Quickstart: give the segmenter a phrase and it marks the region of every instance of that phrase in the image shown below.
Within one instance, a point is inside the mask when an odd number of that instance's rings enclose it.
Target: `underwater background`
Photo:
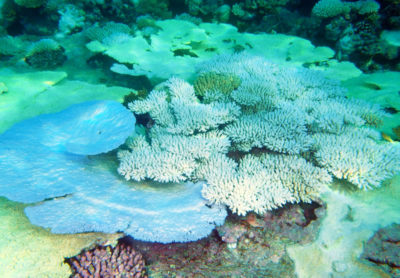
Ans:
[[[214,0],[0,0],[0,277],[389,277],[400,276],[400,0],[312,0]]]

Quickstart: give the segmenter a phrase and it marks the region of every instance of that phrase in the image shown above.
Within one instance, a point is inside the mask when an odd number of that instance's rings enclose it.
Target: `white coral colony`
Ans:
[[[137,180],[150,179],[165,182],[170,181],[205,180],[207,184],[203,188],[202,195],[212,203],[227,205],[234,213],[243,215],[250,211],[261,213],[283,205],[288,202],[309,202],[317,197],[322,187],[330,183],[333,177],[346,180],[361,188],[366,189],[380,186],[382,181],[398,173],[400,169],[400,146],[383,142],[373,127],[380,124],[386,115],[378,106],[345,98],[345,92],[336,81],[326,79],[321,73],[302,68],[289,68],[271,63],[262,58],[241,53],[232,55],[221,55],[199,66],[199,76],[220,78],[224,76],[239,79],[239,86],[227,92],[226,87],[219,89],[217,80],[210,86],[198,83],[196,88],[203,87],[197,97],[193,87],[183,80],[172,78],[149,94],[146,99],[132,102],[129,106],[132,111],[138,114],[148,113],[155,122],[146,136],[137,137],[133,140],[129,150],[119,151],[120,165],[118,171],[127,179]]]

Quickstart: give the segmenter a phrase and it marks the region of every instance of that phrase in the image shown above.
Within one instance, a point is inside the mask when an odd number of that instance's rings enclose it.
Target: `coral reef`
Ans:
[[[154,122],[167,132],[174,134],[190,135],[198,133],[203,133],[233,121],[237,118],[240,113],[239,107],[232,103],[214,102],[211,104],[203,104],[199,102],[195,95],[194,88],[189,84],[181,79],[171,78],[166,82],[167,92],[160,90],[153,90],[146,99],[133,102],[129,107],[134,112],[140,114],[148,113],[156,121]]]
[[[135,138],[131,145],[131,152],[119,151],[119,158],[121,162],[117,171],[126,178],[139,181],[148,178],[161,182],[178,182],[190,179],[199,180],[205,179],[209,184],[203,190],[203,196],[214,203],[227,205],[233,211],[239,214],[244,214],[249,211],[255,211],[260,213],[292,201],[309,201],[316,196],[320,186],[330,182],[330,177],[327,172],[321,169],[314,168],[303,159],[295,156],[278,158],[264,155],[259,158],[250,156],[242,160],[238,169],[233,161],[224,156],[230,144],[228,138],[235,143],[241,143],[247,146],[238,149],[244,151],[248,151],[254,147],[261,147],[265,145],[255,143],[250,140],[260,141],[264,138],[268,138],[270,144],[265,144],[268,149],[281,152],[298,153],[307,149],[296,146],[306,144],[307,138],[280,130],[280,126],[285,125],[282,117],[277,117],[273,111],[271,117],[274,121],[276,135],[271,137],[272,131],[268,128],[264,136],[255,130],[263,130],[257,121],[250,121],[237,126],[235,122],[229,130],[223,132],[227,135],[222,136],[217,133],[204,133],[235,120],[239,115],[237,106],[232,103],[222,106],[215,102],[210,104],[200,104],[195,96],[193,87],[181,80],[171,79],[166,83],[167,91],[152,91],[146,99],[133,102],[129,106],[136,114],[149,113],[156,125],[150,129],[151,147],[144,136]],[[273,176],[274,172],[288,172],[290,167],[293,177]],[[299,129],[298,125],[293,125],[300,117],[292,117],[289,121],[295,131]],[[253,124],[255,131],[251,132],[245,128],[249,123]],[[238,142],[238,138],[243,134],[243,142]],[[297,166],[298,176],[293,173]],[[219,109],[214,109],[215,105],[219,105]],[[289,140],[287,148],[284,144]]]
[[[152,179],[159,182],[178,182],[187,181],[194,173],[199,164],[198,160],[202,160],[209,159],[212,154],[222,153],[227,151],[229,144],[228,138],[217,134],[211,134],[189,138],[183,136],[166,134],[160,134],[153,136],[153,143],[150,147],[144,136],[137,136],[130,147],[130,151],[121,151],[118,153],[121,163],[117,171],[128,180],[132,180],[141,181],[147,179]]]
[[[75,192],[80,192],[64,198],[52,199],[37,205],[26,207],[25,213],[33,224],[50,228],[53,233],[76,233],[96,231],[108,233],[123,232],[138,240],[163,243],[195,241],[209,235],[216,225],[222,225],[227,214],[224,207],[216,206],[209,206],[201,195],[202,183],[164,184],[161,188],[160,184],[123,182],[108,168],[99,170],[104,165],[95,162],[89,170],[89,174],[82,180],[77,181]],[[85,183],[96,184],[86,189]]]
[[[97,246],[92,249],[83,251],[78,255],[74,257],[65,259],[70,266],[73,273],[70,277],[75,278],[104,277],[105,278],[119,277],[132,278],[147,278],[143,256],[131,246],[123,243],[119,243],[114,247],[109,245],[105,246]]]
[[[148,178],[163,182],[174,182],[185,181],[193,175],[201,160],[209,160],[213,154],[226,153],[230,144],[228,138],[218,132],[206,132],[223,124],[233,121],[238,115],[239,109],[236,105],[220,103],[206,104],[199,103],[195,95],[193,87],[182,80],[173,78],[166,83],[166,91],[156,90],[152,91],[146,99],[133,102],[128,105],[130,109],[139,114],[149,113],[157,125],[150,130],[152,139],[151,146],[144,136],[135,138],[130,146],[131,152],[123,151],[119,152],[120,165],[117,171],[127,179],[131,179],[139,181]]]
[[[350,60],[354,62],[363,70],[367,72],[377,71],[384,67],[396,68],[399,56],[398,48],[384,39],[385,29],[392,30],[393,28],[388,20],[391,4],[384,1],[377,2],[372,0],[355,1],[325,0],[321,0],[313,7],[313,15],[324,19],[321,23],[325,25],[324,32],[319,31],[329,41],[334,42],[338,60]],[[383,28],[384,25],[388,27]]]
[[[364,267],[375,273],[384,273],[370,263],[378,263],[386,273],[398,275],[397,251],[388,248],[397,238],[384,236],[384,248],[365,249],[366,266],[358,261],[362,243],[375,229],[398,221],[397,186],[390,187],[388,180],[400,172],[398,133],[398,74],[379,71],[384,68],[400,69],[399,16],[398,0],[323,0],[319,1],[289,0],[166,0],[160,1],[128,0],[0,0],[0,132],[20,121],[40,114],[58,112],[22,122],[0,135],[0,195],[26,204],[19,204],[0,198],[3,222],[0,261],[5,274],[34,277],[49,276],[64,277],[70,269],[59,259],[74,254],[97,239],[101,241],[109,236],[85,233],[99,231],[117,237],[119,232],[153,244],[138,242],[154,277],[224,277],[290,277],[351,276]],[[141,96],[133,90],[124,103],[130,112],[115,103],[115,109],[83,106],[59,112],[69,105],[92,99],[114,99],[122,103],[122,96],[130,93],[135,82],[147,85]],[[313,202],[326,197],[330,211],[318,238],[314,243],[322,209]],[[121,250],[108,246],[87,251],[111,258]],[[293,242],[310,245],[298,246],[292,261],[286,251]],[[16,209],[25,222],[14,222],[10,216]],[[355,100],[354,96],[378,102],[382,107]],[[368,76],[346,60],[354,61],[363,71],[378,71]],[[342,81],[348,92],[327,77]],[[36,71],[60,67],[64,72]],[[140,125],[132,135],[135,123],[132,111]],[[128,88],[109,88],[110,83]],[[57,239],[65,247],[57,250]],[[61,235],[57,233],[82,233],[77,235]],[[88,259],[91,255],[82,255],[80,259]],[[314,263],[307,270],[307,261]]]
[[[397,175],[382,188],[371,191],[357,190],[352,189],[341,181],[335,181],[331,189],[326,191],[321,198],[326,203],[327,215],[322,222],[316,239],[311,244],[292,246],[287,248],[291,258],[296,261],[297,275],[301,277],[344,277],[348,276],[375,277],[390,277],[379,268],[369,264],[362,263],[359,258],[368,239],[380,228],[400,222],[400,205],[398,201],[400,196],[400,175]]]
[[[230,73],[241,77],[242,82],[238,89],[231,94],[232,98],[246,110],[251,104],[253,108],[238,120],[225,128],[227,136],[235,143],[239,143],[239,150],[248,151],[255,147],[265,147],[272,151],[292,153],[302,153],[308,150],[321,148],[326,149],[336,144],[325,144],[325,140],[315,141],[309,137],[310,131],[318,136],[332,137],[333,142],[341,136],[352,138],[348,132],[360,132],[358,137],[373,136],[375,141],[380,141],[379,136],[370,129],[359,130],[354,127],[378,126],[387,115],[379,107],[363,102],[344,99],[344,92],[337,83],[323,78],[317,74],[309,71],[285,69],[277,67],[257,58],[247,58],[241,54],[234,57],[220,57],[209,63],[205,63],[203,67],[204,71],[211,71],[219,73]],[[398,171],[399,161],[395,158],[399,150],[398,145],[380,145],[373,142],[377,157],[372,160],[364,156],[365,161],[372,161],[373,167],[380,170],[371,175],[380,181],[394,175]],[[346,153],[344,144],[342,148],[337,146],[338,155],[344,158]],[[266,116],[265,112],[271,113],[269,117],[263,116],[262,121],[258,120],[261,110]],[[359,159],[367,153],[359,150]],[[332,161],[341,161],[340,157],[332,158]],[[371,184],[376,186],[380,183],[370,180]],[[277,126],[272,129],[269,121]],[[367,175],[365,171],[361,171],[360,175]],[[366,184],[360,187],[369,188]],[[320,98],[324,98],[324,102],[320,102]],[[278,115],[286,115],[283,119]],[[349,153],[348,158],[352,157],[348,148]],[[246,86],[242,91],[241,86]],[[347,171],[343,168],[343,172]]]
[[[220,0],[185,0],[185,3],[187,7],[188,11],[188,13],[194,16],[202,17],[213,17],[213,13],[218,10],[218,8],[222,5],[224,1]]]
[[[266,148],[273,151],[290,154],[298,154],[307,151],[311,144],[310,138],[307,135],[307,131],[304,121],[298,120],[299,114],[284,109],[275,111],[244,116],[234,123],[228,126],[224,129],[224,133],[232,140],[237,150],[247,152],[254,148]],[[247,97],[246,102],[246,106],[250,106]]]
[[[383,30],[395,30],[400,24],[398,12],[395,4],[390,1],[359,0],[360,1],[321,0],[316,3],[296,0],[255,1],[245,0],[238,1],[220,0],[216,1],[202,0],[140,1],[121,0],[117,1],[103,1],[37,0],[33,1],[21,0],[9,0],[3,4],[3,16],[9,33],[16,26],[23,29],[26,33],[51,35],[55,33],[60,36],[76,32],[90,24],[100,24],[111,20],[129,25],[134,29],[139,28],[144,36],[146,32],[154,33],[148,28],[140,28],[139,18],[143,16],[153,19],[183,19],[199,24],[203,22],[220,22],[234,24],[240,31],[273,33],[277,32],[292,35],[298,35],[309,39],[317,45],[327,44],[339,51],[338,58],[355,62],[366,71],[375,71],[383,67],[394,67],[399,58],[398,49],[388,45],[379,37]],[[349,29],[342,33],[340,40],[334,40],[329,35],[330,24],[340,18],[346,22]],[[369,32],[357,30],[364,21],[371,21],[376,31],[367,38]],[[38,9],[38,13],[32,13],[24,7],[34,7]],[[361,57],[356,54],[363,49]],[[54,28],[58,22],[58,28]]]

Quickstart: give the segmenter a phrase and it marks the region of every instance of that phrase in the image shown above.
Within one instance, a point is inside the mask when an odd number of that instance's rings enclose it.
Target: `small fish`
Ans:
[[[382,138],[387,141],[391,143],[394,143],[394,140],[387,134],[383,132],[381,132]]]
[[[46,85],[51,86],[55,84],[55,82],[53,81],[44,81],[43,83]]]

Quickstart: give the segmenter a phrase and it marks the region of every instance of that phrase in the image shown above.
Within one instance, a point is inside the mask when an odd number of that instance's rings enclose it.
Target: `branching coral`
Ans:
[[[232,103],[220,103],[202,104],[196,97],[192,86],[180,79],[172,78],[164,84],[164,88],[152,91],[146,99],[133,102],[128,105],[131,110],[139,114],[149,113],[155,123],[149,133],[151,143],[147,142],[144,136],[135,137],[130,145],[131,151],[119,151],[119,158],[121,162],[118,171],[128,180],[137,180],[150,179],[161,182],[176,182],[185,181],[193,177],[195,171],[201,161],[209,159],[214,154],[227,152],[230,145],[229,139],[220,132],[214,130],[219,126],[233,121],[239,116],[240,110],[238,106]]]
[[[350,130],[338,136],[326,134],[315,134],[317,152],[315,154],[315,158],[320,165],[325,168],[337,178],[347,180],[362,189],[370,189],[380,186],[382,181],[393,176],[400,172],[400,146],[396,144],[378,143],[375,141],[378,136],[373,134],[369,134],[368,130]]]
[[[167,131],[176,134],[190,135],[196,132],[204,132],[235,120],[240,113],[239,107],[232,103],[221,103],[215,102],[211,104],[204,104],[200,103],[195,94],[192,86],[180,79],[172,78],[166,84],[166,90],[156,91],[152,91],[147,99],[129,104],[129,108],[133,111],[139,114],[149,113],[159,126],[166,127]]]
[[[208,182],[203,189],[203,195],[212,202],[225,204],[234,212],[240,215],[244,215],[249,211],[254,211],[260,214],[277,207],[283,206],[286,202],[310,202],[313,198],[317,197],[321,187],[330,183],[331,177],[325,169],[316,167],[302,158],[294,155],[276,155],[264,154],[259,157],[251,155],[246,156],[242,159],[238,168],[228,170],[225,168],[219,175],[216,168],[210,168],[206,172],[205,177]]]
[[[158,147],[160,146],[152,147],[146,142],[143,136],[136,138],[135,143],[136,147],[132,148],[132,152],[123,151],[119,152],[119,158],[121,161],[118,172],[128,180],[132,179],[133,180],[140,181],[146,179],[152,179],[161,182],[179,182],[187,180],[196,167],[196,163],[193,157],[184,154],[192,149],[187,148],[187,139],[185,143],[183,137],[174,136],[173,140],[181,141],[182,142],[175,147],[183,153],[170,152]]]
[[[138,114],[148,113],[154,122],[146,137],[139,137],[134,140],[130,151],[120,151],[120,172],[128,179],[140,180],[151,179],[163,182],[167,181],[206,180],[202,195],[212,203],[224,204],[237,214],[245,214],[250,211],[261,213],[289,202],[308,202],[316,197],[322,186],[330,183],[331,175],[348,180],[361,188],[377,187],[381,181],[394,175],[398,169],[399,160],[396,156],[396,147],[378,142],[381,138],[369,127],[379,125],[387,115],[377,106],[345,98],[345,92],[338,82],[326,79],[319,73],[302,68],[290,68],[271,63],[262,58],[241,54],[219,56],[201,65],[199,69],[200,76],[215,77],[215,82],[207,81],[203,89],[196,88],[202,99],[196,97],[193,87],[179,79],[172,78],[143,100],[133,102],[128,106]],[[238,86],[218,88],[222,76],[233,76],[239,79]],[[355,174],[347,172],[357,168],[375,169],[370,176],[355,170]],[[354,142],[362,143],[353,148]],[[353,143],[347,145],[346,140]]]
[[[298,118],[302,116],[302,115],[293,111],[281,109],[272,112],[262,113],[261,112],[253,115],[247,115],[242,117],[236,122],[228,126],[224,129],[224,133],[232,140],[238,150],[243,151],[250,151],[253,147],[261,148],[265,147],[270,150],[283,153],[296,154],[307,151],[311,144],[311,140],[307,135],[307,130],[305,124],[305,122]]]

